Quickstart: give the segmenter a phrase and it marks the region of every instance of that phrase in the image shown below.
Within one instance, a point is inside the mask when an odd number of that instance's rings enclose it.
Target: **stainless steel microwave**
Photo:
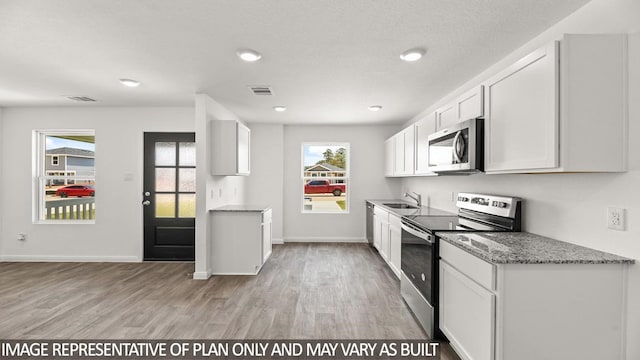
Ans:
[[[446,174],[444,173],[461,174],[479,172],[484,171],[484,124],[483,119],[473,119],[454,124],[429,136],[428,137],[428,170],[432,172]]]

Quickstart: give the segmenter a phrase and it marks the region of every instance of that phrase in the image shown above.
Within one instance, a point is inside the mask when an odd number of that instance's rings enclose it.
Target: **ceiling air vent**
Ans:
[[[98,100],[89,97],[83,96],[67,96],[67,99],[75,101],[84,102],[95,102]]]
[[[254,95],[273,95],[271,88],[268,86],[249,86],[250,89]]]

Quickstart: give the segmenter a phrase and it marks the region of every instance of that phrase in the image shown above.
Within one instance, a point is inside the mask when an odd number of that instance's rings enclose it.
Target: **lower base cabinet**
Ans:
[[[264,211],[227,211],[211,212],[211,219],[210,267],[212,275],[256,275],[272,253],[272,210],[268,209]]]
[[[440,249],[440,328],[447,337],[457,354],[464,360],[500,360],[579,359],[583,360],[624,359],[624,350],[626,308],[623,300],[625,296],[627,265],[623,264],[491,264],[441,240]]]
[[[401,237],[400,218],[379,207],[374,207],[374,234],[373,245],[378,251],[380,255],[387,263],[396,276],[400,278],[401,274],[401,270],[400,266],[401,262]]]

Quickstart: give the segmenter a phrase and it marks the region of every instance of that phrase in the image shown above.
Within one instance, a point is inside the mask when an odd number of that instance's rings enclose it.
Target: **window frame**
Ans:
[[[33,131],[32,164],[32,224],[82,224],[87,225],[96,223],[96,219],[74,219],[70,220],[60,219],[46,219],[45,214],[46,204],[46,192],[45,187],[47,181],[60,179],[69,181],[68,186],[75,185],[80,181],[91,181],[93,186],[95,186],[96,180],[96,170],[95,151],[94,154],[94,171],[93,176],[77,176],[76,171],[56,170],[46,170],[47,157],[46,150],[46,140],[47,136],[60,136],[64,135],[81,136],[94,136],[94,142],[96,137],[94,129],[42,129]],[[67,175],[48,175],[53,172],[67,173]],[[93,198],[95,203],[98,201],[97,196]],[[71,173],[75,175],[68,175]]]
[[[301,183],[300,187],[301,195],[300,202],[301,214],[342,215],[350,214],[351,193],[350,160],[351,155],[350,154],[351,148],[349,142],[341,142],[329,141],[325,142],[313,141],[303,141],[301,144],[301,158],[300,179]],[[305,210],[305,198],[304,187],[307,181],[315,181],[317,180],[341,180],[341,183],[346,185],[346,192],[345,196],[346,204],[344,211],[321,211]],[[344,176],[336,177],[316,176],[318,175],[305,176],[305,146],[323,146],[332,147],[336,146],[346,148],[346,166]]]
[[[58,166],[59,164],[59,156],[57,155],[52,155],[51,158],[51,165],[54,166]]]

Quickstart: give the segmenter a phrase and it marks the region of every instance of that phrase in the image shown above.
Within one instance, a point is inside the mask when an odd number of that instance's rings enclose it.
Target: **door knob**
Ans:
[[[151,204],[150,200],[146,200],[142,202],[142,205],[147,206],[149,206]]]

